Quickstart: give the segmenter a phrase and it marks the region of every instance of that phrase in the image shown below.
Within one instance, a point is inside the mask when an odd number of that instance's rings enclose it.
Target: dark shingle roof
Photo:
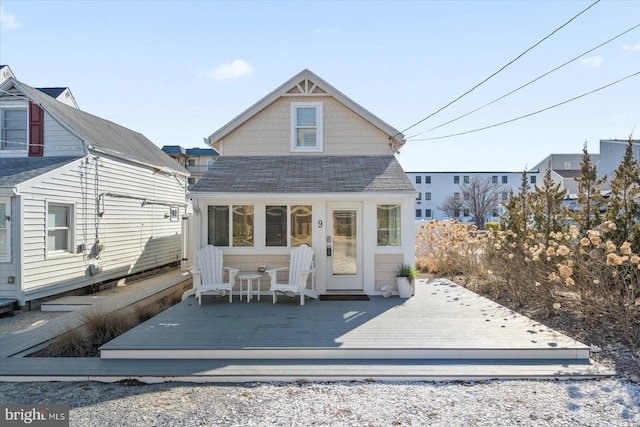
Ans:
[[[185,153],[189,156],[218,156],[219,154],[215,149],[209,148],[201,148],[195,147],[197,148],[187,148]]]
[[[0,158],[0,187],[13,187],[16,185],[58,168],[81,157],[21,157],[19,158]]]
[[[185,155],[185,149],[180,146],[176,145],[166,145],[162,147],[162,151],[168,154],[180,154]]]
[[[188,172],[143,135],[115,123],[74,108],[56,100],[40,91],[21,82],[16,82],[31,96],[48,111],[57,117],[79,135],[87,143],[99,149],[132,158],[153,166],[161,167],[188,174]]]
[[[414,188],[394,156],[239,156],[227,157],[221,156],[208,171],[191,189],[191,193],[209,193],[213,192],[230,193],[323,193],[398,192],[415,192]]]
[[[38,90],[52,97],[52,98],[56,98],[62,94],[67,88],[63,88],[57,87],[59,88],[35,88]]]

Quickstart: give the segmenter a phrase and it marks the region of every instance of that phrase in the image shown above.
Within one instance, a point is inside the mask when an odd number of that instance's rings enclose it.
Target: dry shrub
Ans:
[[[134,316],[127,312],[119,311],[108,313],[97,311],[90,311],[83,316],[84,326],[87,332],[89,339],[94,346],[99,346],[110,341],[125,332],[134,327],[136,323]]]
[[[86,357],[90,355],[92,351],[92,346],[85,332],[81,329],[67,326],[62,334],[50,341],[46,352],[48,357]]]
[[[134,310],[134,314],[137,320],[141,323],[147,321],[168,308],[170,306],[168,302],[163,299],[157,301],[150,304],[144,304],[146,305],[139,304],[135,306]]]
[[[416,248],[417,266],[424,271],[451,276],[463,274],[465,286],[496,298],[506,297],[518,305],[529,304],[547,315],[561,315],[576,314],[582,319],[584,328],[609,327],[635,349],[640,345],[640,254],[634,254],[629,242],[617,247],[605,237],[616,228],[614,223],[606,222],[581,235],[574,225],[566,232],[553,232],[546,236],[539,233],[523,232],[519,235],[511,231],[479,234],[475,229],[450,221],[439,223],[433,221],[419,231]]]

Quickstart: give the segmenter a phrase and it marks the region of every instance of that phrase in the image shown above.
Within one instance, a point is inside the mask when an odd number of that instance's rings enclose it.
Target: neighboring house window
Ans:
[[[401,209],[400,205],[377,205],[377,246],[400,246],[401,242],[401,223],[400,221]]]
[[[460,177],[458,176],[454,176],[454,184],[459,184],[460,182]]]
[[[532,184],[536,184],[536,178],[538,177],[534,176],[531,176],[530,179],[530,183]]]
[[[291,151],[322,151],[323,147],[322,108],[322,103],[291,103]]]
[[[470,211],[468,209],[464,209],[463,212],[463,216],[465,217],[469,217],[470,215]]]
[[[10,199],[0,199],[0,262],[11,262],[11,238],[10,234],[11,230],[10,225]]]
[[[195,184],[196,180],[194,179],[196,178],[190,177],[188,179],[188,184],[193,185],[191,184]]]
[[[498,209],[493,209],[491,215],[494,217],[498,217]]]
[[[312,207],[309,205],[295,205],[289,206],[284,205],[280,206],[266,206],[266,222],[265,245],[268,247],[295,247],[303,244],[312,245]]]
[[[454,195],[454,200],[460,200],[460,194],[459,192],[455,192]]]
[[[179,207],[170,207],[169,210],[169,217],[170,221],[178,221],[179,219]]]
[[[507,184],[508,182],[508,177],[506,176],[502,176],[502,184]]]
[[[73,252],[73,209],[72,205],[53,203],[49,203],[47,206],[47,253],[52,254],[66,252]]]
[[[4,150],[27,150],[27,124],[27,109],[3,109],[2,114],[0,118],[1,122],[1,142],[0,147]]]
[[[430,209],[425,209],[425,217],[430,218],[432,217],[432,210]]]
[[[502,200],[504,201],[508,200],[509,193],[507,192],[502,192]]]
[[[421,184],[422,180],[421,181],[421,176],[417,175],[419,176],[415,176],[415,183],[417,184]]]
[[[425,195],[425,200],[426,200],[430,201],[431,199],[431,192],[426,192]]]
[[[252,205],[236,205],[232,206],[222,205],[212,205],[208,207],[208,244],[225,247],[230,246],[230,236],[233,236],[232,243],[234,247],[252,247],[254,240],[254,210]],[[231,211],[233,214],[231,219],[230,217]]]
[[[420,209],[416,209],[416,218],[421,218],[422,216],[422,210]]]
[[[454,209],[454,217],[459,217],[460,215],[460,210],[458,209]]]
[[[465,184],[469,184],[470,181],[469,176],[465,176],[463,177],[463,181]]]
[[[431,176],[425,176],[425,184],[431,184]]]
[[[421,200],[421,194],[419,191],[417,194],[416,200],[419,201]]]
[[[492,176],[491,179],[492,184],[497,184],[498,182],[498,176]]]

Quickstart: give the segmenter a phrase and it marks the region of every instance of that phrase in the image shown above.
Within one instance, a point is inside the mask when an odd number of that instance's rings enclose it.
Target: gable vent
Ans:
[[[294,87],[286,93],[295,94],[323,94],[327,92],[319,87],[312,81],[308,79],[305,79],[300,82]]]

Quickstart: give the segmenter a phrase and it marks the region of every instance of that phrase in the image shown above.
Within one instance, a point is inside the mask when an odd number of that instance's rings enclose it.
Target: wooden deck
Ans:
[[[324,301],[310,300],[302,307],[296,298],[280,298],[275,306],[267,296],[259,302],[254,298],[251,303],[240,302],[236,296],[233,305],[223,298],[204,297],[201,307],[193,297],[188,299],[101,347],[101,359],[380,359],[510,359],[557,359],[585,361],[589,359],[589,347],[446,280],[419,280],[415,297],[408,299],[372,297],[370,301]]]
[[[17,356],[0,358],[0,381],[11,382],[40,381],[92,381],[113,382],[131,378],[148,383],[170,381],[204,382],[305,381],[422,381],[512,379],[580,379],[612,376],[614,372],[590,360],[587,346],[445,280],[418,281],[417,295],[409,299],[373,297],[370,301],[325,301],[309,300],[302,308],[297,299],[279,298],[278,304],[272,304],[270,296],[263,295],[262,301],[240,302],[236,295],[232,305],[225,299],[204,298],[201,306],[191,297],[103,346],[101,358],[19,358],[15,348],[8,352]],[[0,339],[0,351],[7,344],[26,348],[48,335],[38,329],[19,335],[26,343],[19,343],[16,336]],[[77,320],[81,311],[64,315]],[[50,325],[46,330],[51,334],[55,325]]]

